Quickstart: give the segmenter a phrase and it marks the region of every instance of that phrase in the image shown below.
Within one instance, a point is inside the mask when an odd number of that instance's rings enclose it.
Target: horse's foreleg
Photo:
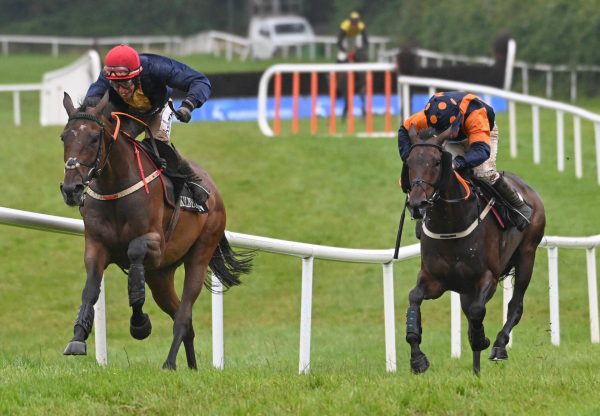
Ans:
[[[106,258],[103,251],[97,249],[86,242],[86,246],[85,263],[87,275],[86,282],[82,294],[82,300],[74,327],[74,336],[68,344],[64,351],[63,355],[87,355],[86,341],[91,331],[94,319],[94,306],[98,299],[100,292],[100,287]]]
[[[409,293],[409,305],[406,315],[406,342],[411,346],[411,360],[410,362],[412,371],[417,374],[425,372],[429,367],[429,363],[425,354],[421,351],[420,346],[422,336],[421,317],[420,307],[423,300],[427,298],[437,298],[444,292],[439,284],[431,284],[421,272],[418,277],[417,286]]]
[[[161,240],[159,233],[149,233],[132,240],[129,245],[127,254],[130,262],[128,278],[128,288],[129,304],[132,309],[132,315],[130,321],[130,332],[133,338],[140,340],[147,338],[150,335],[152,328],[151,322],[148,315],[143,312],[143,306],[145,302],[145,271],[143,263],[150,255],[154,258],[159,257]]]
[[[515,278],[513,294],[508,306],[507,319],[503,327],[498,334],[492,348],[489,358],[491,360],[505,360],[509,358],[506,350],[506,346],[510,338],[510,333],[514,326],[518,325],[523,313],[523,306],[524,296],[530,282],[534,266],[535,252],[532,255],[518,261],[515,270]]]

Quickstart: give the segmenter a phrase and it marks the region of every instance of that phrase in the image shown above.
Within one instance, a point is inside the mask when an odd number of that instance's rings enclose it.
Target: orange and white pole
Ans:
[[[299,131],[299,103],[300,81],[300,76],[298,72],[294,72],[292,76],[292,86],[293,106],[292,133],[296,135]]]
[[[330,74],[329,92],[330,98],[330,104],[329,127],[329,134],[333,136],[336,132],[336,116],[335,112],[336,106],[336,91],[337,87],[336,76],[336,72],[331,71]]]
[[[281,95],[281,73],[275,73],[274,84],[274,121],[273,130],[275,136],[279,136],[281,131],[280,126],[280,117]]]
[[[346,113],[347,119],[347,134],[354,134],[354,104],[355,76],[354,72],[350,71],[347,74],[347,115]]]
[[[385,74],[384,86],[385,100],[385,124],[384,131],[387,133],[392,132],[391,107],[391,92],[392,90],[391,85],[391,81],[392,75],[390,71],[386,71]]]
[[[373,129],[372,107],[373,91],[373,79],[371,71],[366,71],[366,101],[365,105],[366,117],[366,129],[367,133],[372,133]]]

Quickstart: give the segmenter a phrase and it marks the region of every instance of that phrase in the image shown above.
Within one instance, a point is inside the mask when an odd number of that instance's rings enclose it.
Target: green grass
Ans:
[[[483,362],[481,378],[471,375],[471,360],[465,333],[461,359],[450,359],[449,295],[423,304],[423,347],[433,367],[424,375],[412,376],[409,370],[409,349],[404,340],[404,313],[419,265],[416,259],[395,265],[396,328],[398,371],[394,374],[385,373],[385,357],[381,266],[318,261],[314,265],[311,374],[298,376],[301,262],[296,258],[258,252],[253,273],[225,296],[225,370],[212,370],[210,296],[204,291],[193,308],[199,371],[188,371],[181,353],[177,373],[160,370],[169,348],[172,330],[170,321],[149,298],[146,309],[154,325],[152,337],[140,343],[129,336],[129,315],[125,275],[112,265],[106,272],[109,367],[95,365],[93,335],[88,342],[89,357],[63,357],[62,352],[71,335],[85,277],[83,262],[83,238],[0,225],[0,414],[277,414],[326,415],[353,414],[470,415],[539,414],[592,415],[600,412],[597,396],[600,386],[600,346],[590,344],[585,256],[582,250],[559,250],[561,346],[551,346],[549,333],[547,251],[539,249],[533,279],[526,297],[524,318],[516,329],[508,363]],[[255,123],[196,123],[174,126],[173,139],[182,153],[202,164],[216,180],[228,209],[228,229],[237,232],[332,246],[381,249],[393,247],[403,195],[397,184],[400,167],[395,140],[298,135],[286,133],[280,138],[263,138]],[[600,190],[596,182],[592,127],[583,125],[585,163],[583,180],[574,178],[571,131],[567,131],[566,172],[556,172],[553,114],[542,111],[543,156],[541,165],[532,164],[530,111],[519,107],[519,158],[512,160],[508,154],[508,131],[506,115],[499,115],[501,134],[499,168],[519,173],[539,192],[547,207],[547,234],[569,236],[599,234],[600,224],[594,202]],[[62,143],[57,139],[62,127],[38,127],[34,97],[27,108],[24,104],[23,127],[13,127],[11,109],[0,102],[2,187],[0,206],[77,218],[79,212],[64,205],[57,187],[63,176]],[[485,328],[492,338],[501,327],[501,299],[499,295],[489,302]],[[407,222],[403,244],[415,243],[413,222]],[[598,112],[600,102],[588,101],[585,107]]]

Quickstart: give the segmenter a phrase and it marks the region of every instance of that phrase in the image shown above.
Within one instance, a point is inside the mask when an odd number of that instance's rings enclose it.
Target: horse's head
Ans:
[[[434,203],[445,186],[445,181],[449,176],[452,160],[450,154],[442,150],[443,143],[450,138],[452,133],[450,128],[437,136],[434,129],[430,128],[422,130],[418,133],[413,125],[410,126],[409,133],[411,144],[409,155],[405,162],[402,181],[404,190],[409,194],[409,208],[414,218],[421,218],[425,210]]]
[[[106,138],[111,139],[104,127],[104,122],[101,118],[108,101],[108,93],[104,96],[96,106],[92,107],[81,106],[78,110],[74,106],[71,98],[66,92],[62,103],[69,117],[68,121],[60,137],[64,144],[64,152],[65,170],[64,179],[60,186],[61,192],[66,204],[72,206],[83,204],[84,192],[90,180],[97,175],[101,165],[106,161],[107,153],[107,142]]]

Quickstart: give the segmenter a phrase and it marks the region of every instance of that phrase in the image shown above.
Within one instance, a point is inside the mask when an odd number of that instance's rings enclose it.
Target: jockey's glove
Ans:
[[[175,111],[175,115],[178,120],[182,122],[187,123],[191,120],[191,116],[193,108],[195,107],[192,102],[187,99],[185,99],[182,103],[182,105]]]
[[[466,166],[467,168],[467,162],[464,157],[459,155],[460,156],[455,157],[453,161],[453,168],[457,171],[464,169]]]

